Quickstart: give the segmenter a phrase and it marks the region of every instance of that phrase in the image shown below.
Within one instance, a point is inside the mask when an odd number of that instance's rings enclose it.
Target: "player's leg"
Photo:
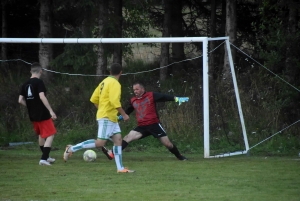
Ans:
[[[66,162],[71,155],[72,157],[73,152],[80,151],[78,150],[85,149],[91,149],[96,147],[98,146],[99,148],[102,143],[103,145],[103,142],[97,142],[99,141],[94,139],[90,139],[79,143],[75,145],[67,145],[64,153],[63,156],[64,161]],[[99,145],[96,145],[97,144]]]
[[[123,150],[127,147],[130,142],[137,140],[143,137],[143,135],[137,128],[133,130],[132,130],[125,136],[124,137],[122,141],[122,150]]]
[[[117,172],[120,173],[131,173],[135,171],[124,168],[122,161],[122,140],[121,131],[118,123],[111,122],[113,126],[112,134],[111,139],[113,140],[114,144],[113,149],[114,157],[117,168]]]
[[[41,137],[40,132],[40,122],[33,122],[33,127],[36,134],[37,136],[38,134],[38,142],[40,146],[40,148],[42,152],[41,159],[40,157],[39,165],[50,165],[50,163],[49,163],[44,159],[43,154],[44,153],[43,148],[44,142],[45,140]]]
[[[159,138],[161,142],[170,152],[176,156],[178,160],[186,160],[188,159],[181,154],[180,153],[177,147],[175,147],[177,146],[173,144],[168,137],[169,136],[163,136],[165,137],[161,137]]]
[[[55,159],[50,157],[50,153],[52,148],[52,145],[54,138],[55,135],[54,134],[50,136],[49,136],[45,139],[44,148],[43,146],[43,151],[47,158],[47,162],[52,163],[56,162],[55,161]]]
[[[114,157],[117,168],[117,172],[120,173],[132,173],[136,171],[132,170],[128,170],[130,169],[124,167],[123,165],[122,158],[122,137],[120,133],[113,135],[112,137],[114,144],[113,149]]]
[[[130,142],[137,140],[143,137],[143,134],[137,131],[133,130],[131,131],[123,138],[121,146],[122,146],[122,150],[123,150],[127,147]],[[109,150],[105,147],[102,147],[102,152],[106,155],[109,160],[111,160],[115,157],[114,156],[113,150]]]
[[[117,168],[118,171],[124,169],[122,162],[122,146],[121,148],[122,141],[122,137],[120,133],[118,133],[114,135],[113,134],[112,139],[114,144],[113,149],[114,157]]]
[[[45,148],[44,150],[45,139],[40,136],[42,135],[39,135],[38,140],[40,148],[42,152],[42,155],[39,162],[39,165],[50,165],[50,162],[47,161],[48,158],[46,152],[49,150]]]
[[[149,130],[155,138],[158,138],[165,147],[180,160],[186,160],[188,159],[181,154],[180,153],[176,146],[171,142],[161,124],[153,124],[148,127]]]
[[[43,148],[45,143],[45,139],[40,137],[40,136],[39,134],[38,143],[41,151],[43,152]]]
[[[95,148],[96,146],[95,140],[94,139],[90,139],[79,143],[75,145],[67,145],[64,153],[63,156],[64,161],[66,162],[71,155],[72,157],[73,152],[74,152],[78,151],[82,149],[86,149]]]
[[[42,138],[39,136],[38,141],[41,152],[43,153],[43,150],[46,139]],[[47,162],[54,163],[55,161],[55,159],[50,157],[50,154],[47,160]]]
[[[82,149],[87,149],[94,148],[96,147],[96,143],[95,139],[90,139],[79,143],[78,144],[69,146],[69,147],[68,151],[73,152],[74,152],[78,151]]]
[[[41,159],[39,163],[41,165],[50,165],[50,163],[55,161],[55,159],[49,157],[51,150],[52,143],[54,138],[54,136],[56,133],[56,129],[55,127],[52,119],[48,119],[40,122],[37,122],[36,125],[38,125],[40,133],[39,138],[39,142],[40,148],[44,141],[44,144],[42,148],[41,148],[43,153]]]
[[[108,136],[112,127],[111,126],[110,122],[107,118],[103,118],[98,120],[98,129],[97,140],[91,139],[81,142],[75,145],[67,145],[66,149],[63,156],[64,161],[66,162],[68,159],[72,154],[72,153],[82,149],[87,149],[99,147],[103,147],[110,136]]]

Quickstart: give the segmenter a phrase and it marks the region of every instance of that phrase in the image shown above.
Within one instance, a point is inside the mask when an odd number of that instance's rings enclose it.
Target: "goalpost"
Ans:
[[[229,37],[219,37],[215,38],[201,37],[180,37],[164,38],[159,38],[0,38],[0,43],[39,43],[66,44],[70,43],[74,44],[78,43],[85,44],[112,43],[179,43],[183,43],[202,42],[203,56],[203,104],[204,144],[204,158],[215,158],[222,157],[245,154],[249,152],[249,146],[246,131],[242,109],[239,94],[236,78],[235,71],[232,58],[230,46]],[[238,109],[243,135],[245,150],[238,151],[230,153],[225,153],[213,156],[210,155],[210,139],[209,116],[209,81],[208,50],[208,41],[212,41],[214,40],[225,40],[226,47],[228,54],[230,67],[234,88]]]

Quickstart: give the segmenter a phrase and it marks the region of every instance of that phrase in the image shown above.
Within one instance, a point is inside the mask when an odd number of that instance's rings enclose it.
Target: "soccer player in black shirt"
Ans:
[[[30,120],[33,124],[33,127],[36,133],[39,137],[39,142],[40,148],[43,153],[39,162],[39,165],[51,165],[56,159],[49,157],[53,140],[56,133],[56,129],[54,125],[53,120],[57,118],[48,101],[46,97],[46,88],[43,81],[40,78],[43,71],[41,65],[38,63],[33,63],[31,66],[31,75],[30,79],[25,82],[20,89],[20,93],[18,102],[23,105],[27,107]]]

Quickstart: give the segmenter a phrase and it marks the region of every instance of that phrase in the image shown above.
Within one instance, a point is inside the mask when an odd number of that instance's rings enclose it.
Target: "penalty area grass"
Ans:
[[[76,151],[66,164],[62,159],[63,149],[52,151],[50,156],[56,158],[56,162],[51,166],[39,166],[38,164],[41,153],[36,149],[17,148],[13,149],[0,150],[0,200],[118,200],[122,201],[131,200],[219,200],[241,201],[266,200],[278,201],[284,200],[295,201],[300,199],[300,157],[286,157],[238,156],[215,159],[204,159],[202,154],[187,154],[189,161],[180,161],[168,152],[123,152],[123,164],[137,171],[133,173],[117,173],[114,160],[110,161],[100,152],[96,151],[98,159],[94,162],[85,162],[82,157],[84,150]]]

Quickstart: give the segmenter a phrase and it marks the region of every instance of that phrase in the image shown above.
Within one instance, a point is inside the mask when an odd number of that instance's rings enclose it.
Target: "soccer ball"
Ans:
[[[88,162],[92,162],[96,160],[97,155],[95,151],[91,150],[86,150],[83,155],[83,157],[84,161]]]

